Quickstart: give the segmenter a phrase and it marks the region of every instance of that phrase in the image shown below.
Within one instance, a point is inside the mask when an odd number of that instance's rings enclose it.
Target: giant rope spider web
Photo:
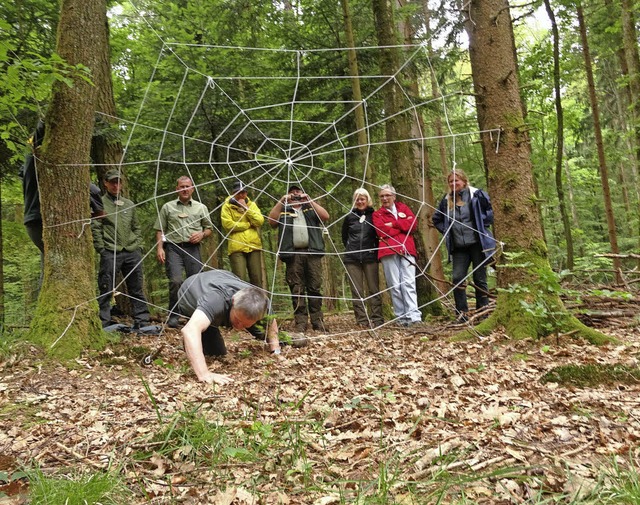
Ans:
[[[393,81],[398,82],[405,67],[418,61],[430,66],[424,45],[398,46],[406,56],[403,66],[393,75],[359,75],[363,99],[358,101],[351,98],[351,75],[325,75],[320,64],[327,51],[345,58],[349,48],[297,50],[163,43],[135,117],[131,119],[116,118],[126,133],[125,153],[119,168],[126,166],[129,174],[155,172],[155,193],[137,205],[152,203],[157,213],[165,201],[175,196],[168,186],[160,187],[159,180],[163,170],[191,177],[196,188],[194,198],[214,186],[225,195],[231,195],[234,182],[240,180],[248,189],[250,198],[258,202],[265,217],[290,184],[295,184],[325,207],[334,209],[323,228],[326,245],[326,257],[345,272],[342,245],[335,239],[344,217],[352,208],[351,191],[345,192],[344,186],[367,188],[375,200],[380,185],[391,182],[369,183],[375,160],[384,158],[386,124],[391,118],[379,106],[374,109],[368,104],[378,101],[385,85]],[[461,99],[458,90],[438,97],[421,100],[404,93],[401,114],[416,118],[425,107],[437,108],[446,121],[448,101]],[[278,247],[270,251],[263,242],[263,254],[271,257],[271,271],[266,273],[272,306],[285,313],[292,313],[290,292],[276,285]],[[477,130],[455,133],[447,121],[447,134],[455,158],[456,138],[478,136]],[[428,202],[397,194],[417,215]],[[422,131],[410,138],[394,140],[422,146],[432,138]],[[155,158],[140,160],[137,154],[142,144],[158,147]],[[202,116],[214,114],[219,127],[204,134],[202,127]],[[229,236],[217,225],[213,231],[220,236],[218,247],[225,247]],[[391,48],[363,47],[354,50],[374,55]],[[365,125],[359,132],[356,126],[356,110],[362,110]],[[357,150],[362,156],[361,163],[353,163],[353,153]],[[341,300],[351,304],[349,290],[345,289]],[[209,209],[211,215],[220,212],[221,204]],[[420,161],[421,177],[425,176],[425,162]],[[438,299],[447,300],[450,291],[441,293]],[[176,68],[181,76],[174,89]],[[362,145],[359,141],[363,133],[367,141]],[[272,96],[287,97],[274,102]],[[385,279],[381,274],[381,290]],[[424,276],[426,269],[416,273]]]

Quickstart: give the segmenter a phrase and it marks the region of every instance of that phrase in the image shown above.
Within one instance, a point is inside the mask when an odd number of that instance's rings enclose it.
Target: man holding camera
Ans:
[[[260,228],[264,222],[264,218],[256,203],[248,198],[246,186],[240,181],[236,181],[233,187],[233,194],[226,199],[221,209],[221,223],[227,235],[228,251],[232,272],[240,278],[248,281],[255,286],[265,289],[265,285],[262,264],[262,244],[260,234]]]
[[[286,265],[286,280],[291,292],[294,311],[295,332],[305,332],[309,319],[314,330],[325,331],[322,310],[322,258],[324,254],[323,225],[329,218],[329,214],[323,207],[313,200],[296,185],[290,185],[287,194],[281,197],[269,213],[269,223],[274,228],[279,227],[278,253],[280,258]]]

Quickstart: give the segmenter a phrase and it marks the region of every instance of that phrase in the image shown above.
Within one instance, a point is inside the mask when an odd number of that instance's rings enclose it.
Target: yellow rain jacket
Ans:
[[[221,219],[222,225],[227,235],[229,255],[238,252],[248,253],[258,249],[262,249],[262,244],[259,231],[264,222],[264,217],[256,204],[248,198],[246,198],[248,209],[245,210],[242,206],[231,203],[232,195],[226,198],[221,210]]]

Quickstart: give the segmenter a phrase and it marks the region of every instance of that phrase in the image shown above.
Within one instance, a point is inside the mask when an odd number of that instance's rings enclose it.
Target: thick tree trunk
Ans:
[[[393,166],[391,170],[391,182],[399,195],[408,197],[415,202],[425,201],[419,183],[421,179],[412,155],[410,139],[411,135],[411,118],[406,114],[401,114],[403,93],[397,79],[392,79],[386,85],[383,90],[385,114],[387,118],[385,122],[385,132],[387,143],[387,154],[390,162]],[[383,75],[396,75],[400,68],[401,55],[397,47],[397,41],[393,21],[393,8],[389,0],[373,0],[372,3],[379,46],[387,47],[380,52],[380,67]],[[428,312],[435,313],[440,312],[440,305],[432,302],[435,298],[435,290],[424,274],[416,278],[419,306],[426,306]],[[420,270],[424,270],[429,257],[425,248],[426,240],[419,226],[414,236],[418,254],[418,265]],[[404,201],[417,210],[411,201]]]
[[[517,62],[508,0],[471,0],[465,7],[465,26],[470,42],[470,54],[478,117],[483,151],[489,173],[489,189],[494,205],[496,236],[503,242],[506,259],[498,269],[499,290],[496,309],[490,318],[476,329],[487,334],[496,326],[503,326],[513,338],[526,338],[542,336],[555,332],[574,330],[593,341],[603,341],[602,335],[584,326],[567,313],[559,297],[560,288],[549,264],[536,202],[531,159],[531,147],[523,115],[524,110],[519,89]]]
[[[38,168],[45,249],[44,279],[35,316],[31,324],[30,339],[43,345],[48,353],[59,356],[73,357],[92,344],[97,344],[102,334],[97,310],[93,247],[88,224],[90,213],[88,202],[90,148],[96,107],[96,87],[76,76],[72,87],[59,83],[55,84],[52,100],[45,119],[46,131]],[[63,0],[58,30],[57,53],[71,65],[83,64],[95,75],[99,63],[100,51],[104,51],[106,8],[104,0]]]
[[[557,119],[557,127],[555,171],[555,176],[556,188],[566,245],[567,259],[567,268],[572,271],[574,267],[574,256],[573,241],[569,217],[566,204],[562,174],[563,170],[564,140],[564,121],[561,92],[560,79],[560,63],[559,40],[559,33],[554,13],[551,7],[549,0],[544,0],[544,4],[551,24],[553,37],[553,54],[554,68],[553,72],[554,80],[555,104]]]
[[[587,83],[593,118],[595,139],[599,165],[599,171],[603,193],[603,198],[610,245],[612,254],[618,254],[619,250],[617,240],[617,234],[611,199],[610,189],[608,177],[608,171],[604,149],[604,145],[600,122],[599,107],[596,95],[590,52],[587,35],[586,27],[581,2],[578,2],[576,6],[577,15],[585,65],[587,79]],[[613,266],[616,273],[616,282],[619,284],[623,283],[621,273],[622,269],[621,260],[615,256],[613,259]]]
[[[121,134],[117,120],[117,114],[113,91],[113,85],[111,71],[109,44],[109,36],[107,19],[105,16],[105,26],[101,33],[104,38],[101,42],[101,47],[106,49],[104,53],[97,55],[98,61],[94,80],[97,86],[96,109],[96,125],[94,131],[91,154],[93,163],[96,167],[99,184],[102,185],[105,173],[110,169],[116,167],[122,162],[123,150],[120,138]],[[128,193],[125,181],[123,188],[123,195]]]

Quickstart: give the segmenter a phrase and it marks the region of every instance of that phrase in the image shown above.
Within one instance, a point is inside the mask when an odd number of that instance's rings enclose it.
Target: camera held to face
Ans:
[[[303,200],[303,197],[300,195],[291,195],[289,198],[290,201],[298,202]]]

